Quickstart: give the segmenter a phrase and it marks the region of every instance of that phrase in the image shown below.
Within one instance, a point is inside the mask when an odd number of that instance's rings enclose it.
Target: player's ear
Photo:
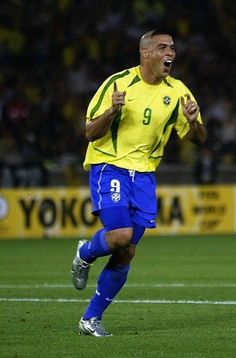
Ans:
[[[140,52],[143,58],[145,59],[149,58],[149,51],[145,48],[144,48],[140,50]]]
[[[152,51],[148,50],[146,50],[145,53],[145,59],[150,59],[152,55]]]

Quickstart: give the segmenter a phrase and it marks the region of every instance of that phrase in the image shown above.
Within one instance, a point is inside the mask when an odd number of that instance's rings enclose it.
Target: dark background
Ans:
[[[2,0],[0,6],[0,187],[13,187],[59,185],[74,185],[86,183],[87,176],[82,167],[87,142],[84,136],[84,124],[87,105],[99,85],[112,73],[137,65],[139,61],[138,44],[140,36],[152,28],[167,29],[172,33],[175,41],[177,56],[172,75],[182,80],[191,89],[200,105],[203,118],[208,131],[208,138],[205,146],[197,147],[181,141],[173,134],[166,150],[165,158],[159,170],[159,183],[219,183],[236,182],[236,93],[235,89],[236,67],[235,60],[236,2],[232,0],[207,0],[203,1],[177,0],[98,1],[54,0]]]

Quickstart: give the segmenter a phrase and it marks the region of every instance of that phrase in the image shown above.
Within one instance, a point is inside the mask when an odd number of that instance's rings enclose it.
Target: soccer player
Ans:
[[[104,328],[101,322],[103,313],[125,284],[130,267],[130,263],[135,254],[135,247],[144,234],[146,228],[154,228],[157,212],[156,185],[155,172],[163,156],[165,146],[174,128],[180,138],[186,137],[196,144],[204,142],[205,138],[205,131],[199,111],[199,106],[189,89],[181,81],[169,76],[175,57],[175,49],[172,37],[169,33],[153,30],[144,34],[140,40],[140,65],[111,75],[99,88],[89,104],[87,112],[86,133],[89,143],[84,164],[85,170],[90,170],[90,189],[94,215],[98,215],[103,227],[94,235],[90,241],[84,240],[79,241],[76,254],[72,264],[72,273],[73,283],[76,289],[81,290],[85,288],[91,264],[98,258],[104,256],[110,256],[98,279],[97,289],[79,323],[79,329],[81,333],[98,337],[111,336]]]

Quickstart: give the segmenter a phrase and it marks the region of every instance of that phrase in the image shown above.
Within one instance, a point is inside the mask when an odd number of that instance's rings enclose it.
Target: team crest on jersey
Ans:
[[[171,100],[172,99],[168,96],[164,96],[163,99],[163,103],[167,106],[170,104]]]
[[[120,193],[112,193],[111,198],[113,202],[117,202],[120,201]]]

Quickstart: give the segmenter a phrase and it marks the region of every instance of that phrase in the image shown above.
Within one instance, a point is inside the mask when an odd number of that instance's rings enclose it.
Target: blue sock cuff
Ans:
[[[97,231],[91,241],[82,246],[80,250],[80,255],[82,259],[86,262],[91,263],[95,261],[97,257],[100,257],[110,255],[111,251],[111,250],[108,245],[105,237],[106,231],[105,229],[99,229],[101,230]]]

